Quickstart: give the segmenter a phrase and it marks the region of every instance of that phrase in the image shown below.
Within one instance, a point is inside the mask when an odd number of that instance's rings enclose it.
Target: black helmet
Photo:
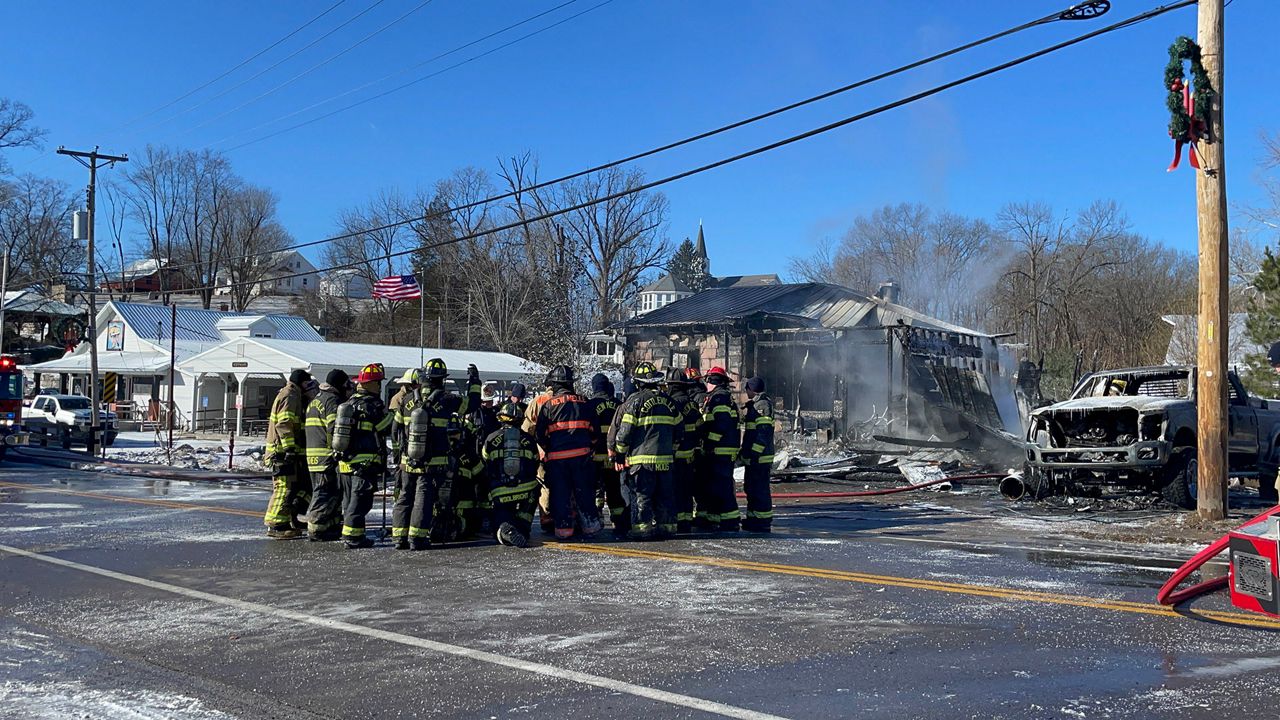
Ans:
[[[547,375],[546,380],[546,385],[560,385],[571,386],[574,382],[574,373],[572,368],[566,365],[560,365],[552,368]]]
[[[427,379],[432,380],[442,380],[448,377],[448,370],[444,361],[439,358],[431,358],[426,364],[422,370],[421,375]]]
[[[1271,345],[1268,352],[1268,360],[1272,367],[1280,367],[1280,341]]]
[[[501,405],[496,412],[496,417],[499,422],[506,424],[513,424],[521,420],[521,414],[519,408],[515,403],[508,402]]]
[[[664,378],[663,374],[653,363],[645,361],[638,364],[635,368],[632,375],[636,384],[641,385],[652,385],[660,383]]]

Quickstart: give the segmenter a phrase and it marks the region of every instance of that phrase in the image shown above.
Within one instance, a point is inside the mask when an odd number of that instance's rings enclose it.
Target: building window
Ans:
[[[305,288],[307,286],[308,282],[307,278],[303,278],[302,280],[302,284]]]

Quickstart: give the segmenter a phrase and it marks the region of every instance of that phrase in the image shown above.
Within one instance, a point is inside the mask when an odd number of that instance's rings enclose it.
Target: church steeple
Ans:
[[[695,255],[705,260],[704,269],[710,274],[710,262],[706,247],[702,223],[700,219],[695,250]]]

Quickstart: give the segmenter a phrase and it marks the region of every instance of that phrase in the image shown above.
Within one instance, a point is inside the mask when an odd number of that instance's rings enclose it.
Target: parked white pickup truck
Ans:
[[[76,395],[38,395],[32,400],[29,408],[25,409],[23,415],[24,423],[29,431],[47,434],[56,440],[61,438],[65,429],[69,429],[71,442],[83,444],[87,442],[89,433],[91,400],[87,397]],[[103,428],[102,442],[108,447],[113,444],[117,434],[116,417],[115,413],[103,411],[99,415]]]

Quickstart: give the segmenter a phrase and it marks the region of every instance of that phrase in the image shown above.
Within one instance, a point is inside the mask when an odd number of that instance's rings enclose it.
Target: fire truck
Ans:
[[[24,429],[22,420],[23,400],[23,376],[13,356],[0,356],[0,461],[4,456],[8,447],[29,444],[29,435]]]

